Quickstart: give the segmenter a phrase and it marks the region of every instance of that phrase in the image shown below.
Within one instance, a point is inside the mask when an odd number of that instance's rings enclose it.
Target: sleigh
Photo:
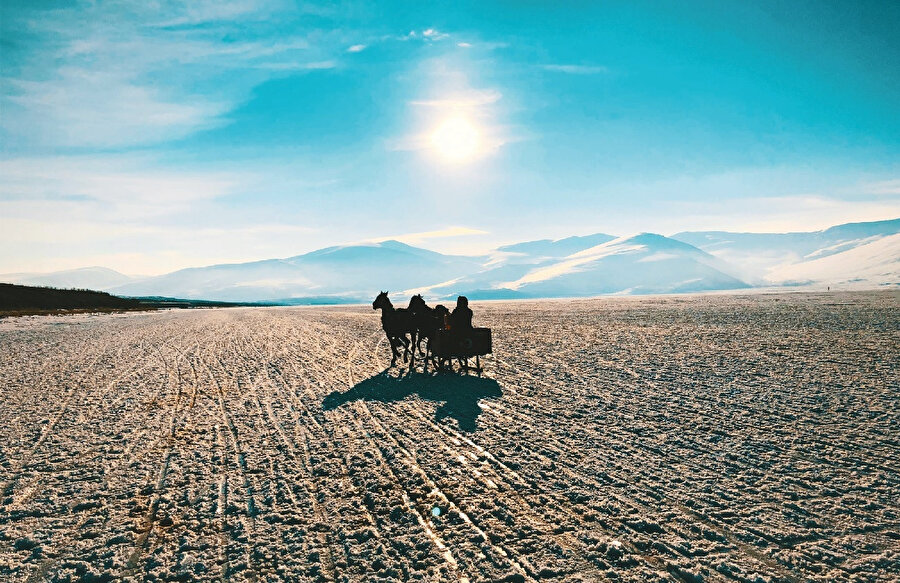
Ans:
[[[465,371],[472,370],[480,373],[483,369],[480,365],[480,356],[492,353],[492,344],[491,329],[475,327],[467,330],[459,331],[442,329],[438,330],[431,344],[432,355],[436,360],[439,369],[444,370],[448,365],[452,367],[452,359],[457,359]],[[473,356],[476,360],[476,367],[470,367],[468,361]]]

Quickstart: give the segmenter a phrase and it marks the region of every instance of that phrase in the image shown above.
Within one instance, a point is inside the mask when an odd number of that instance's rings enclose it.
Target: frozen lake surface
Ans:
[[[476,325],[493,327],[494,349],[483,376],[381,374],[390,359],[377,314],[369,308],[250,308],[8,319],[0,322],[0,579],[7,581],[149,580],[296,581],[898,581],[900,570],[900,293],[717,295],[473,304]]]

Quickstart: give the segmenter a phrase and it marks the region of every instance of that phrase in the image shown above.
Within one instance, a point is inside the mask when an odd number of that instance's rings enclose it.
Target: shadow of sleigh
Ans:
[[[389,369],[360,382],[345,392],[335,391],[324,398],[322,406],[324,410],[332,410],[348,402],[360,400],[388,403],[402,400],[414,394],[426,400],[442,403],[435,412],[436,422],[448,417],[456,420],[461,431],[474,432],[477,428],[477,419],[481,412],[478,401],[485,398],[496,398],[502,396],[502,391],[498,382],[491,378],[452,374],[408,374],[397,377],[389,374]]]

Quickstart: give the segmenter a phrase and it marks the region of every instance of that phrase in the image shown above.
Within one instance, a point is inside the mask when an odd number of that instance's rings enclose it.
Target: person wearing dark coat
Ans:
[[[452,312],[450,316],[451,329],[456,332],[471,330],[473,326],[472,325],[473,312],[468,306],[468,299],[464,296],[459,296],[457,300],[457,306]]]

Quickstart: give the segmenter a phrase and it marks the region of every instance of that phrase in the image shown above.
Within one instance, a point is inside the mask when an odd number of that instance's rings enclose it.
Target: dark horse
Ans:
[[[386,334],[391,348],[392,354],[391,367],[395,364],[399,354],[399,348],[402,344],[404,349],[403,362],[410,361],[410,371],[414,366],[417,335],[412,313],[408,310],[403,308],[395,309],[388,297],[388,292],[382,291],[373,302],[373,310],[382,309],[381,317],[382,327]],[[407,334],[412,337],[407,339]],[[413,350],[409,350],[412,344]]]
[[[424,358],[424,366],[427,371],[429,357],[434,361],[435,366],[439,365],[432,351],[432,342],[438,331],[445,326],[445,317],[449,315],[449,311],[444,306],[439,305],[432,309],[426,303],[421,294],[415,294],[410,300],[408,309],[413,317],[413,322],[417,330],[418,340],[414,345],[414,350],[417,349]],[[426,350],[422,352],[421,343],[422,339],[426,340]]]

